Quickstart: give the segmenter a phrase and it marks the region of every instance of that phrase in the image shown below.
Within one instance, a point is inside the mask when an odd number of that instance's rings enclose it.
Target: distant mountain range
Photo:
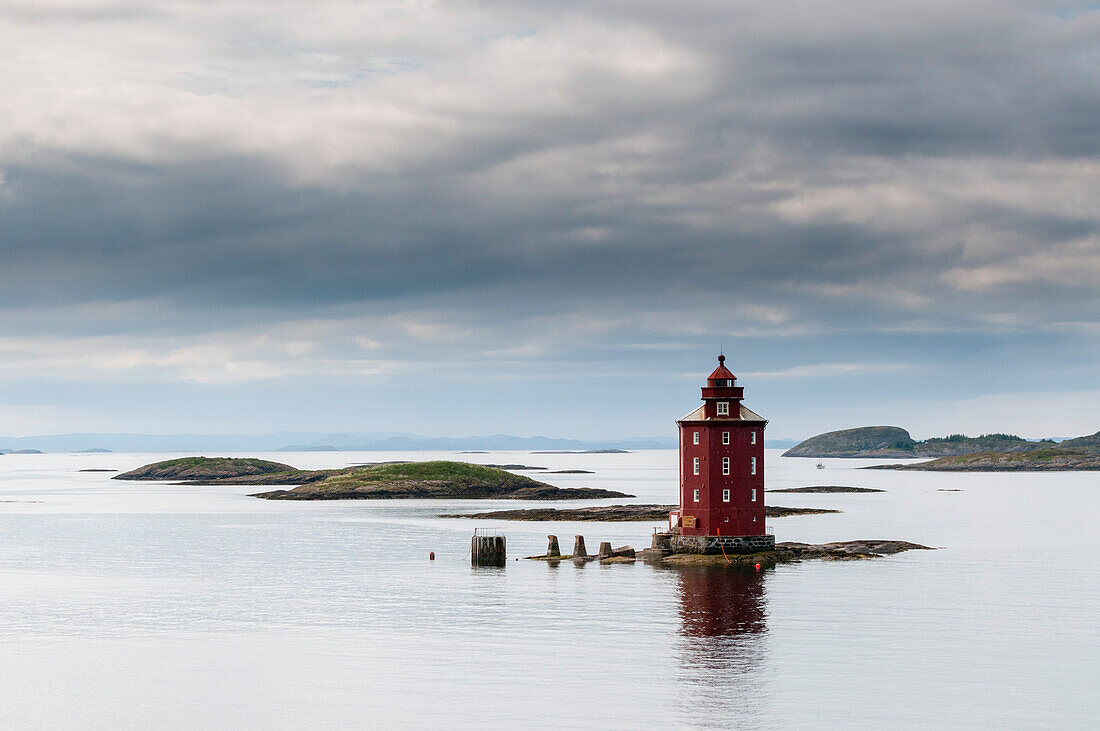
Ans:
[[[45,452],[196,452],[225,451],[229,452],[314,451],[389,451],[562,450],[618,449],[622,450],[673,449],[677,447],[676,437],[634,437],[617,440],[591,440],[535,436],[525,437],[504,434],[460,437],[429,437],[408,433],[384,432],[322,433],[318,432],[278,432],[258,435],[222,434],[182,434],[82,433],[17,437],[0,437],[0,454],[29,450]],[[787,448],[797,443],[792,439],[765,440],[766,448]]]
[[[592,440],[504,435],[457,437],[427,437],[413,434],[388,432],[343,433],[297,432],[277,432],[260,435],[220,434],[168,434],[158,435],[119,433],[114,434],[86,433],[16,437],[0,437],[0,454],[28,450],[47,452],[145,452],[258,451],[403,451],[426,450],[450,451],[491,450],[667,449],[676,447],[675,437],[635,437],[618,440]]]

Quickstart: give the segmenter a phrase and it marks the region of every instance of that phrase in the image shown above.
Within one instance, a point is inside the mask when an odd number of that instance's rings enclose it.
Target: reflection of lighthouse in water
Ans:
[[[684,567],[679,570],[682,630],[683,635],[699,637],[719,637],[758,633],[766,630],[765,622],[764,575],[758,571],[729,567],[706,567],[690,568]]]
[[[681,640],[679,644],[681,660],[678,676],[685,704],[683,711],[690,715],[682,719],[689,725],[706,725],[717,719],[739,718],[739,725],[759,726],[766,723],[768,686],[765,682],[767,629],[766,620],[765,575],[754,570],[745,570],[735,567],[684,567],[677,570],[680,595]],[[699,717],[690,722],[691,714],[707,707],[706,719]]]

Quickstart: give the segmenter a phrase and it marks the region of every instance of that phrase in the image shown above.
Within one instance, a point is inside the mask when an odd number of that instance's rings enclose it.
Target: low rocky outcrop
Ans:
[[[127,480],[218,480],[244,476],[265,475],[294,472],[295,468],[285,464],[252,458],[206,457],[186,457],[149,464],[116,476],[112,479]]]
[[[552,450],[532,451],[531,454],[625,454],[630,453],[629,450],[619,449],[592,449],[588,450]]]
[[[659,522],[668,520],[669,511],[676,510],[679,506],[671,505],[637,504],[558,509],[548,508],[515,509],[463,514],[447,514],[436,516],[443,518],[460,518],[529,521],[637,522]],[[783,517],[798,515],[837,513],[841,511],[836,510],[813,508],[796,508],[776,506],[765,506],[766,517]]]
[[[530,470],[546,470],[546,467],[525,465],[521,464],[485,464],[484,466],[500,469],[507,470],[525,471]]]
[[[768,490],[765,492],[774,493],[800,493],[811,494],[820,493],[824,494],[837,493],[880,493],[886,491],[879,489],[843,486],[808,486],[806,487],[775,489]]]
[[[771,518],[804,515],[810,515],[836,513],[843,512],[839,510],[830,509],[799,507],[765,506],[765,516]]]
[[[984,472],[1059,471],[1100,471],[1100,455],[1079,449],[1066,449],[1059,447],[1049,447],[1044,449],[1028,452],[981,452],[972,454],[939,458],[934,460],[912,464],[878,465],[864,469],[885,469],[915,471]]]
[[[818,544],[791,542],[776,543],[775,550],[748,554],[668,554],[658,551],[649,550],[641,552],[639,556],[650,562],[665,566],[740,566],[751,567],[758,564],[762,567],[769,567],[784,563],[791,563],[806,560],[859,560],[877,558],[911,550],[935,550],[930,547],[905,541],[872,539]]]

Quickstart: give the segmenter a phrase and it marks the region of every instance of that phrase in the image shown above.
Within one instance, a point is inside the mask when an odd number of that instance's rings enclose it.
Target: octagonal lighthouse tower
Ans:
[[[731,552],[744,553],[774,548],[774,536],[766,534],[764,499],[764,467],[763,434],[767,421],[742,404],[744,390],[724,364],[725,355],[718,355],[719,365],[708,377],[702,392],[703,405],[679,420],[680,509],[671,516],[671,543],[675,550],[700,553]]]

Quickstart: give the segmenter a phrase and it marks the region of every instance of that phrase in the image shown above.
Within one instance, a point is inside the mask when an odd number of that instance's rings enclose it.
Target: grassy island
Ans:
[[[865,469],[885,469],[919,471],[988,472],[1033,471],[1100,471],[1100,454],[1079,449],[1068,449],[1057,447],[1048,448],[1026,452],[996,452],[988,451],[971,454],[945,457],[915,464],[899,464],[874,466]]]
[[[485,499],[560,500],[634,497],[620,492],[591,488],[560,488],[497,468],[453,461],[405,462],[360,465],[339,469],[317,470],[299,470],[284,464],[249,458],[216,458],[192,457],[151,464],[115,477],[122,480],[183,480],[185,485],[222,485],[293,486],[292,489],[280,489],[254,494],[257,498],[286,500],[379,499],[412,498],[437,499]]]
[[[174,459],[151,464],[117,475],[112,479],[127,480],[214,480],[245,476],[277,474],[296,471],[291,465],[253,458],[203,457],[199,456]]]

